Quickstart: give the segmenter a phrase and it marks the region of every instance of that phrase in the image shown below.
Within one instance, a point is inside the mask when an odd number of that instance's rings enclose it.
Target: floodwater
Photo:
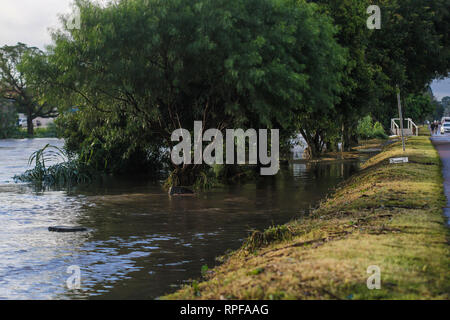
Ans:
[[[207,192],[191,197],[169,197],[158,184],[128,179],[106,181],[100,184],[76,188],[71,190],[45,191],[34,190],[30,185],[14,183],[12,176],[25,172],[29,155],[37,149],[48,144],[63,146],[63,141],[55,139],[0,140],[0,299],[155,299],[164,294],[172,292],[191,279],[200,279],[202,265],[215,266],[215,257],[222,255],[229,249],[237,249],[252,229],[263,229],[303,215],[340,182],[358,169],[358,162],[325,163],[318,164],[292,163],[283,167],[275,177],[265,177],[255,182]],[[81,225],[89,228],[89,232],[71,233],[50,233],[47,228],[55,225]],[[79,290],[66,284],[75,275],[67,271],[70,266],[79,266],[81,281]]]

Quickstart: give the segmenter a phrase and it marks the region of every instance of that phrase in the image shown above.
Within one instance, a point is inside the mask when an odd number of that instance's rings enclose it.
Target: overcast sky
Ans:
[[[13,45],[18,42],[22,42],[30,46],[35,46],[44,49],[44,45],[51,43],[51,38],[48,29],[50,27],[59,27],[58,14],[66,14],[71,12],[71,0],[0,0],[0,46],[6,45]]]
[[[435,80],[431,85],[431,87],[433,91],[434,96],[439,100],[446,96],[450,96],[450,78],[447,78],[443,80]]]
[[[44,49],[44,46],[51,43],[51,39],[48,28],[52,28],[59,27],[58,14],[66,14],[71,12],[71,6],[72,0],[0,0],[0,46],[6,45],[13,45],[18,42],[22,42],[30,46],[35,46]],[[440,100],[445,96],[450,96],[450,78],[433,82],[431,87],[435,96]]]

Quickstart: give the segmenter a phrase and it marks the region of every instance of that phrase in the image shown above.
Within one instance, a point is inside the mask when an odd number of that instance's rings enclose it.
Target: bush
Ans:
[[[147,135],[150,130],[146,130],[141,127],[137,127],[130,121],[125,121],[118,113],[115,120],[105,121],[101,115],[96,114],[84,115],[81,110],[74,113],[61,114],[56,121],[57,132],[65,139],[65,149],[70,156],[74,157],[78,157],[81,161],[94,170],[108,174],[136,174],[149,176],[158,178],[160,172],[169,161],[168,153],[163,150],[155,143],[145,145],[143,142],[147,140]]]
[[[362,139],[368,139],[379,138],[384,139],[388,138],[388,137],[381,123],[376,121],[374,125],[373,122],[371,115],[367,115],[358,122],[357,133],[359,138]]]
[[[17,122],[18,120],[17,113],[11,110],[7,109],[5,110],[0,110],[0,139],[10,138],[14,136],[14,135],[17,131]]]
[[[66,152],[57,147],[47,144],[45,147],[34,152],[29,159],[29,166],[33,163],[35,164],[34,168],[29,170],[22,174],[14,177],[16,181],[33,183],[34,184],[43,187],[69,187],[72,185],[91,182],[93,174],[85,165],[76,159],[72,159],[68,157]],[[49,166],[45,165],[52,161],[62,161],[62,162]]]
[[[376,122],[373,127],[373,134],[374,138],[379,138],[384,139],[388,138],[387,134],[386,134],[384,129],[381,123],[380,122]]]
[[[39,138],[50,138],[57,137],[61,134],[59,134],[59,130],[56,125],[56,124],[52,122],[53,123],[49,123],[46,128],[36,128],[34,131],[34,137]]]

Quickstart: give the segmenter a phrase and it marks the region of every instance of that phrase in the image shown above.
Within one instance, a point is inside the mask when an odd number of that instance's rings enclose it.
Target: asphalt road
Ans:
[[[431,139],[437,150],[438,151],[443,164],[444,191],[447,198],[447,207],[443,209],[445,214],[449,219],[446,224],[450,225],[450,134],[443,135],[439,134],[437,135],[433,135]]]

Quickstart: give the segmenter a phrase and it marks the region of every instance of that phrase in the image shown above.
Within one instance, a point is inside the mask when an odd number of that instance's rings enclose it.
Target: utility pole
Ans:
[[[398,108],[399,117],[400,121],[401,136],[402,142],[403,150],[405,153],[405,145],[403,127],[403,121],[401,104],[400,91],[399,87],[400,86],[396,85]]]

